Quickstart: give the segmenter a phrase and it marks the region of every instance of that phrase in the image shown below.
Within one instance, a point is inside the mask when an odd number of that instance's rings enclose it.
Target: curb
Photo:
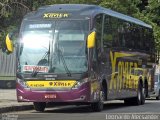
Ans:
[[[21,106],[16,106],[4,107],[0,108],[0,113],[4,113],[8,112],[19,111],[30,110],[34,109],[33,105],[23,105]]]

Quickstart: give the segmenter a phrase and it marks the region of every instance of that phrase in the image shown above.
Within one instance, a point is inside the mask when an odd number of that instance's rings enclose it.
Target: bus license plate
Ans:
[[[56,94],[45,94],[45,98],[47,99],[51,99],[56,98]]]

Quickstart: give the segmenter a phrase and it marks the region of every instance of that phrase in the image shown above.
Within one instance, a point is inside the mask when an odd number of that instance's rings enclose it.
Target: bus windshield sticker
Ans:
[[[23,72],[31,72],[37,70],[35,71],[41,72],[48,73],[49,69],[49,67],[47,66],[42,66],[28,65],[24,65],[23,68]]]
[[[69,14],[67,13],[44,13],[43,18],[68,18],[69,16]]]

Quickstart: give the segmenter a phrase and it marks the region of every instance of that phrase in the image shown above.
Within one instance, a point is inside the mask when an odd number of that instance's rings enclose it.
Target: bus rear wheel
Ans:
[[[143,105],[145,102],[145,89],[142,84],[139,83],[138,88],[137,95],[138,96],[133,99],[135,99],[134,104],[137,105]]]
[[[98,102],[91,103],[91,107],[93,111],[98,112],[102,111],[103,109],[104,99],[105,95],[104,97],[104,92],[102,91],[100,91],[100,98]]]
[[[145,102],[145,89],[142,84],[139,84],[138,87],[137,96],[133,98],[124,99],[124,103],[128,105],[143,105]]]
[[[34,103],[34,108],[36,111],[43,112],[45,110],[46,104],[45,102],[34,102],[33,105]]]

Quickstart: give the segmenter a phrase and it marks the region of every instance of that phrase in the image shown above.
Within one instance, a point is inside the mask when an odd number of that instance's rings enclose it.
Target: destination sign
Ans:
[[[35,71],[39,72],[43,72],[47,73],[49,71],[49,67],[47,66],[42,66],[28,65],[24,65],[23,68],[24,73],[25,72],[28,71],[26,72],[30,71],[29,72]]]

